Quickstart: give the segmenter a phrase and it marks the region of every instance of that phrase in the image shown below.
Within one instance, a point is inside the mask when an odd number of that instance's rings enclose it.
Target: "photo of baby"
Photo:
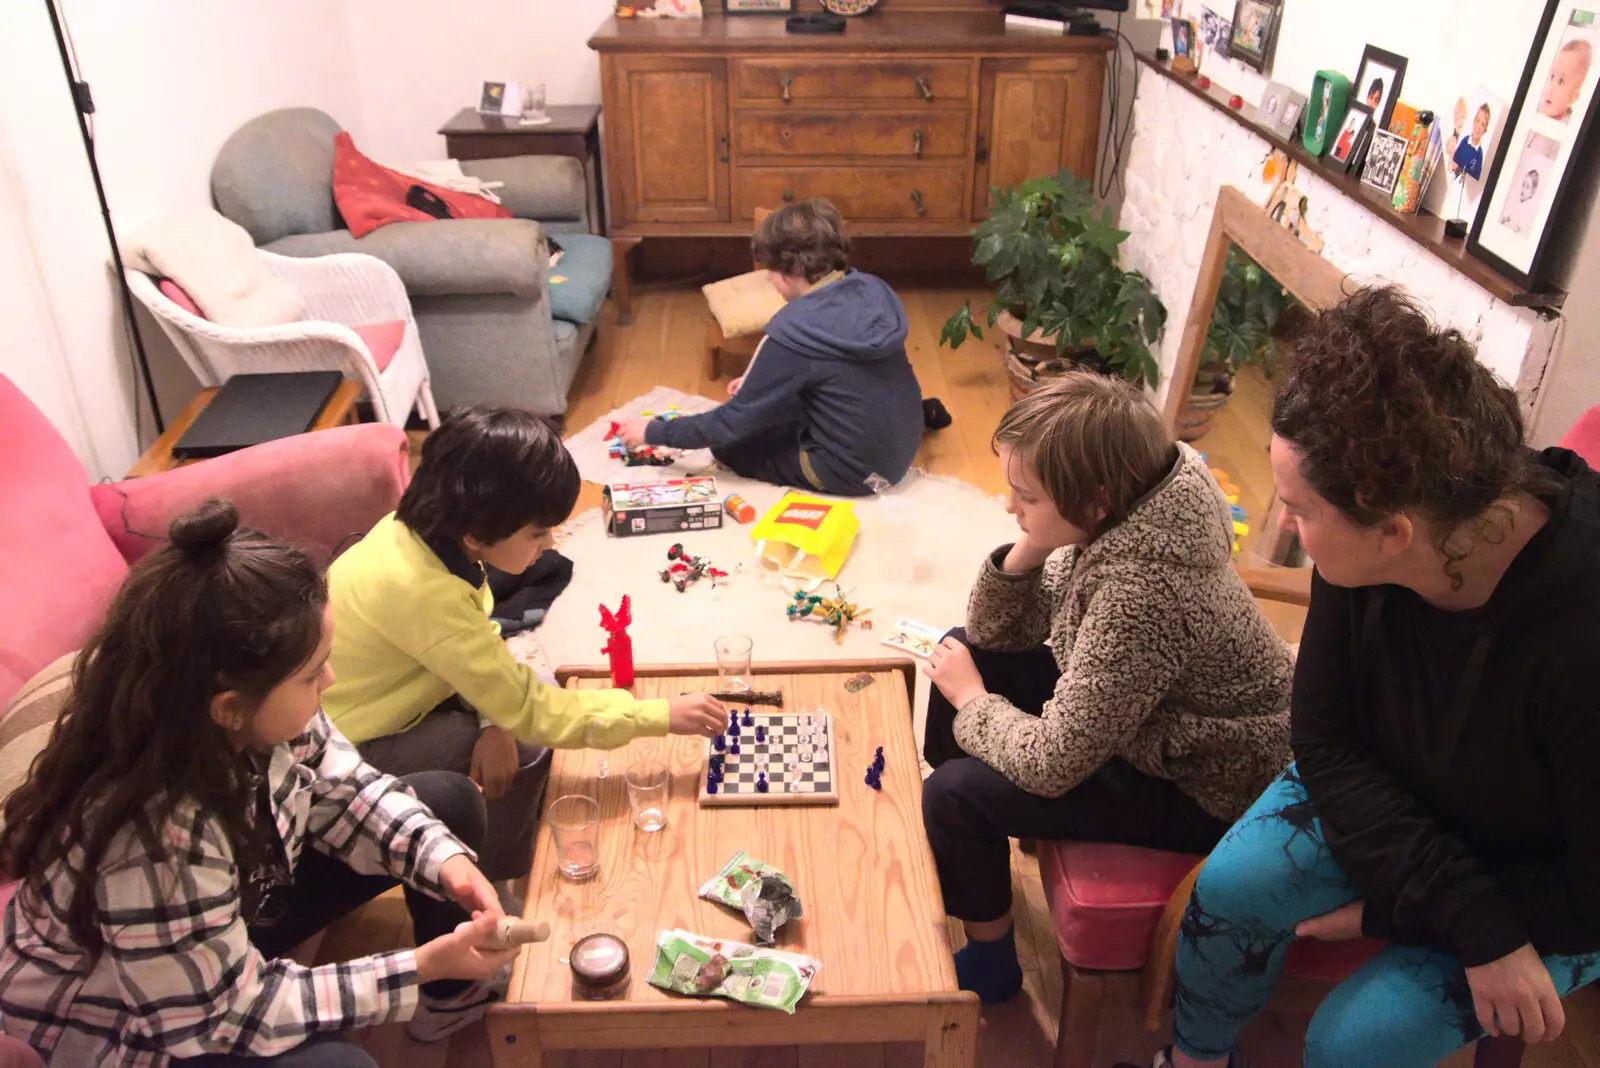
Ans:
[[[1589,89],[1594,66],[1594,50],[1595,12],[1575,10],[1572,14],[1546,78],[1538,109],[1541,116],[1563,123],[1570,123],[1575,109]]]
[[[1510,182],[1504,199],[1499,221],[1502,226],[1521,237],[1531,232],[1541,206],[1547,198],[1552,181],[1554,165],[1560,145],[1553,139],[1537,133],[1530,133],[1520,156],[1510,172]]]

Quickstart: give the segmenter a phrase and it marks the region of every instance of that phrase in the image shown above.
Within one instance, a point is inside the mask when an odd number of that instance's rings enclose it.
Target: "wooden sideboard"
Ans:
[[[608,228],[615,254],[614,293],[623,322],[631,315],[628,286],[630,252],[644,239],[749,235],[755,210],[818,195],[833,200],[858,238],[965,235],[985,215],[988,189],[1064,169],[1088,178],[1094,171],[1106,64],[1113,37],[1073,37],[1006,30],[998,11],[898,11],[853,18],[844,34],[788,35],[782,18],[758,16],[673,20],[609,20],[588,42],[601,56]]]

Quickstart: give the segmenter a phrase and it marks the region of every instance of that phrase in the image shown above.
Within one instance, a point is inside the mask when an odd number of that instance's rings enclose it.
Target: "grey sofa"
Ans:
[[[546,233],[573,235],[561,239],[571,258],[577,243],[589,259],[604,255],[606,262],[583,272],[589,285],[604,285],[610,274],[608,242],[588,234],[586,182],[581,164],[572,158],[532,156],[461,162],[468,175],[506,183],[497,191],[515,219],[437,221],[388,224],[357,240],[339,218],[332,193],[333,139],[342,129],[329,115],[312,108],[289,108],[261,115],[242,126],[222,145],[211,173],[212,194],[219,211],[248,230],[258,246],[283,255],[306,257],[354,251],[380,257],[398,272],[409,294],[440,408],[477,404],[522,406],[542,415],[560,417],[565,412],[567,389],[594,333],[593,323],[562,320],[552,315]],[[591,301],[596,311],[604,290]]]

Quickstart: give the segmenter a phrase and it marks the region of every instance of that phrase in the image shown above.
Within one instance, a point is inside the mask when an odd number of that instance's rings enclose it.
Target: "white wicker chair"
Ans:
[[[131,291],[152,313],[204,386],[219,385],[234,374],[334,369],[362,383],[378,420],[404,427],[413,406],[431,428],[440,423],[420,339],[405,289],[399,275],[383,261],[365,254],[344,253],[312,258],[294,258],[258,250],[272,272],[299,290],[306,300],[306,319],[264,329],[225,327],[189,313],[164,295],[149,275],[130,268],[125,272]],[[407,322],[403,340],[388,366],[381,373],[366,346],[351,326],[398,320]]]

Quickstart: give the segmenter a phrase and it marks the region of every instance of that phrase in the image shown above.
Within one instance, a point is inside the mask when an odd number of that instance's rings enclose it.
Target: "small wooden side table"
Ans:
[[[219,391],[212,386],[197,393],[168,426],[166,430],[128,471],[125,477],[132,478],[156,474],[203,461],[197,459],[177,460],[171,450]],[[312,432],[358,422],[357,405],[363,394],[362,383],[345,378],[336,389],[312,426]]]
[[[589,189],[591,232],[605,235],[605,198],[600,164],[599,105],[567,105],[547,107],[552,122],[543,125],[523,126],[514,118],[481,114],[472,108],[463,108],[437,132],[445,137],[448,157],[459,160],[493,159],[525,155],[563,155],[578,159],[584,167]]]

